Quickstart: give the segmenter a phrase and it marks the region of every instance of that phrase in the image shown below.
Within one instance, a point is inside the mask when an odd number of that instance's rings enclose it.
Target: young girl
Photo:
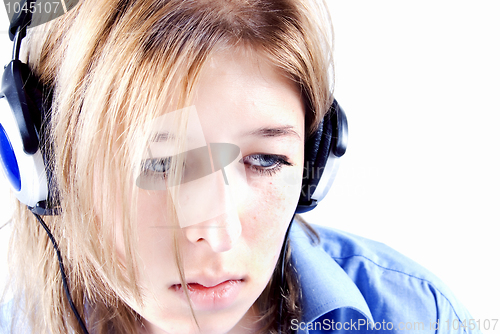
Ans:
[[[433,325],[439,320],[467,320],[468,314],[436,278],[393,251],[375,243],[335,231],[312,228],[300,219],[293,221],[300,195],[304,195],[303,175],[311,174],[310,155],[320,143],[310,140],[331,116],[328,112],[333,103],[331,42],[325,6],[304,0],[162,1],[84,0],[65,15],[30,31],[23,44],[25,59],[41,86],[42,115],[39,138],[48,174],[49,193],[45,208],[18,205],[11,245],[14,292],[12,327],[24,332],[49,333],[274,333],[380,330],[376,325],[384,323],[384,330],[391,331],[401,323],[423,323],[422,332],[435,332]],[[61,260],[57,258],[52,242],[57,242]],[[35,216],[31,211],[45,213],[45,217]]]

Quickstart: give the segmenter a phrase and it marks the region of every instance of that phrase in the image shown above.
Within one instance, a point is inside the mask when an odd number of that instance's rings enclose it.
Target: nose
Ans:
[[[213,219],[197,224],[189,226],[184,228],[184,232],[186,237],[192,244],[201,246],[204,245],[208,246],[214,252],[219,253],[228,251],[232,249],[241,235],[242,229],[238,216],[227,212]]]
[[[242,189],[232,182],[228,183],[226,177],[222,171],[218,171],[205,178],[204,184],[197,184],[203,187],[197,187],[196,192],[190,199],[192,205],[190,209],[198,211],[195,215],[197,219],[192,221],[197,223],[182,226],[186,237],[192,244],[209,246],[211,250],[218,253],[227,251],[233,248],[241,234],[242,228],[238,213],[236,200],[233,193]]]

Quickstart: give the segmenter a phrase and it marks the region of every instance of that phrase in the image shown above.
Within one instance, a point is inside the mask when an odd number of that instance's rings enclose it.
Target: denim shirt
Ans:
[[[480,333],[468,311],[462,306],[450,291],[438,278],[416,263],[383,244],[337,230],[318,226],[313,226],[320,236],[320,243],[315,245],[314,241],[302,228],[298,223],[293,222],[290,232],[291,260],[297,271],[301,291],[302,319],[292,319],[291,328],[301,334],[331,333],[334,329],[339,333],[391,333],[404,331],[414,333]]]

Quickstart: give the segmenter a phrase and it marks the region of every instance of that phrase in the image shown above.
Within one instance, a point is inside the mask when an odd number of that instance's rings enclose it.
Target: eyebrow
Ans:
[[[295,131],[293,126],[287,125],[283,126],[275,127],[262,127],[253,131],[249,132],[248,135],[258,136],[265,137],[278,137],[295,136],[301,140],[301,136]]]
[[[175,135],[171,134],[173,133],[165,132],[157,132],[152,135],[150,141],[153,142],[162,142],[169,141],[173,139],[175,139]]]
[[[262,127],[255,130],[249,132],[247,135],[263,137],[281,137],[294,136],[301,140],[301,136],[295,131],[293,126],[285,125],[286,126],[272,127]],[[176,138],[172,133],[166,132],[156,132],[151,138],[151,142],[162,142],[169,141]]]

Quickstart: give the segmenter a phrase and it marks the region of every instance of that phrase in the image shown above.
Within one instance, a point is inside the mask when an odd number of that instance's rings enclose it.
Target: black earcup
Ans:
[[[312,210],[324,197],[330,188],[335,177],[338,166],[338,159],[345,153],[347,146],[348,127],[346,115],[335,99],[329,111],[321,122],[316,132],[306,141],[305,146],[304,167],[301,193],[296,211],[296,213],[303,213]]]
[[[33,154],[38,150],[39,144],[38,133],[32,114],[37,114],[32,108],[36,108],[32,100],[25,90],[28,86],[33,87],[24,79],[29,76],[30,71],[27,65],[18,60],[12,60],[5,68],[2,78],[1,90],[1,94],[7,101],[18,125],[23,145],[23,150],[28,154]]]

